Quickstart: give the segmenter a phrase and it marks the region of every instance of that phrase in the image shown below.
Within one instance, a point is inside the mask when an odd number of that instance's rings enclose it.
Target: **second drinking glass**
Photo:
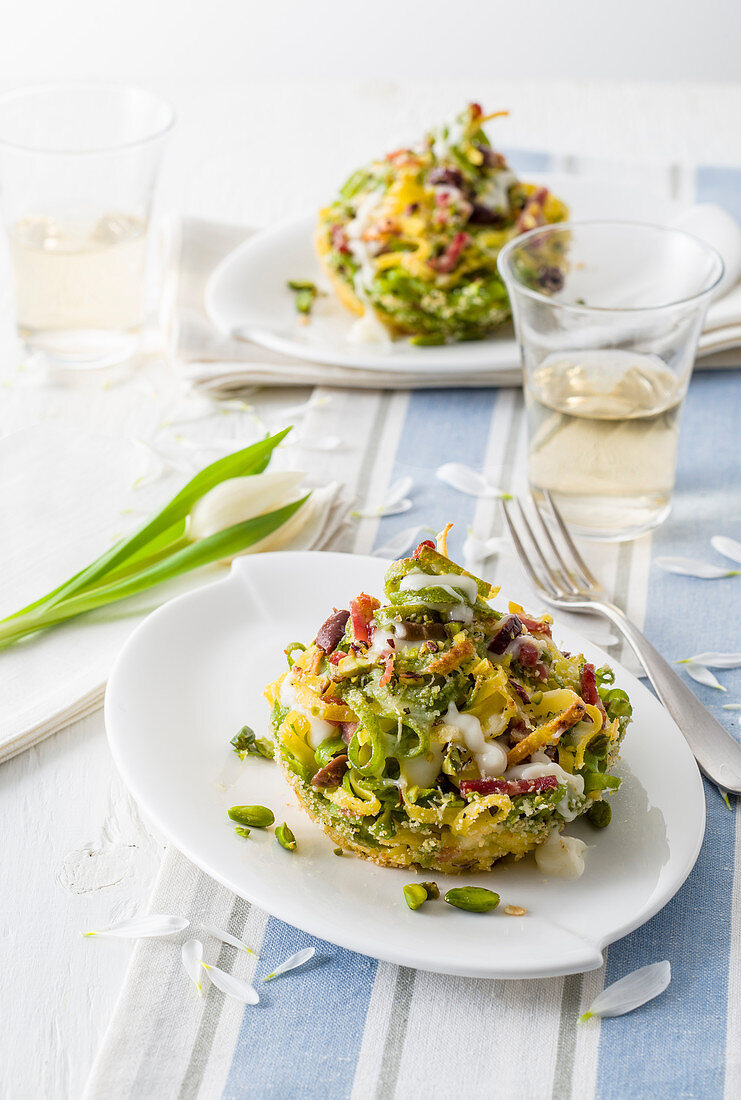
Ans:
[[[699,335],[712,292],[722,276],[723,264],[717,252],[704,242],[679,229],[635,223],[587,222],[540,227],[512,240],[499,254],[498,266],[508,290],[524,371],[523,379],[529,431],[528,469],[531,491],[538,497],[550,490],[563,515],[578,534],[598,539],[630,539],[660,523],[669,512],[675,476],[680,413],[693,367]]]

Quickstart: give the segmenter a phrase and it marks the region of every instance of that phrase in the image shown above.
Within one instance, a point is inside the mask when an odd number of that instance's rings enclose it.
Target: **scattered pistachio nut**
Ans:
[[[333,853],[337,856],[341,856],[345,855],[343,849],[338,847],[338,848],[333,849]]]
[[[436,882],[432,881],[425,881],[419,884],[425,889],[428,899],[433,900],[438,899],[440,896],[439,888]]]
[[[291,851],[296,850],[296,841],[295,836],[289,826],[285,822],[276,827],[275,834],[278,843],[284,848]]]
[[[249,837],[251,830],[242,826],[236,826],[234,831],[238,835],[245,838]]]
[[[596,828],[604,828],[608,826],[611,820],[611,809],[610,804],[603,800],[599,800],[594,802],[587,812],[587,818],[591,825]]]
[[[419,883],[403,885],[403,893],[408,907],[412,910],[418,910],[428,899],[428,895],[424,885]]]
[[[499,904],[500,898],[498,894],[485,888],[468,886],[449,890],[445,895],[444,900],[448,903],[458,908],[472,912],[483,913],[494,910]]]
[[[246,805],[231,807],[228,812],[230,819],[243,826],[258,828],[266,828],[273,824],[275,820],[273,812],[267,807],[257,805],[253,806]]]
[[[527,909],[523,907],[514,905],[508,905],[504,907],[503,911],[506,915],[519,917],[527,914]]]

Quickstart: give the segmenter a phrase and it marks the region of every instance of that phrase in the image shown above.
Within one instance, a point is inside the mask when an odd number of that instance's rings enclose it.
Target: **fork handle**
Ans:
[[[642,665],[659,698],[677,724],[705,775],[721,788],[736,794],[741,794],[741,746],[700,702],[675,671],[620,609],[613,604],[600,602],[589,606],[604,615],[620,630]]]

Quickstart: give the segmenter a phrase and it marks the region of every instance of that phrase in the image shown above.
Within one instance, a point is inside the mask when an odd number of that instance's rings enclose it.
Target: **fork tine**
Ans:
[[[521,521],[527,533],[529,539],[539,559],[553,589],[555,595],[564,595],[566,591],[545,555],[541,544],[536,538],[520,500],[517,497],[515,500]]]
[[[532,502],[540,527],[557,560],[560,567],[561,575],[564,585],[572,594],[576,595],[580,594],[580,589],[573,579],[574,568],[567,565],[561,552],[551,533],[550,529],[546,522],[539,504],[536,497],[533,495]]]
[[[553,595],[554,591],[548,587],[535,571],[520,538],[509,509],[510,501],[503,497],[501,504],[507,526],[520,561],[522,565],[536,589],[546,595]]]
[[[544,490],[544,495],[563,538],[564,542],[572,557],[577,570],[581,573],[584,580],[589,586],[600,587],[600,583],[591,572],[577,549],[565,523],[555,503],[549,490]]]
[[[538,555],[546,575],[552,585],[554,594],[557,596],[564,595],[566,591],[549,560],[545,556],[542,545],[535,536],[526,512],[523,507],[520,498],[516,497],[517,508],[520,514],[520,518],[535,551]]]

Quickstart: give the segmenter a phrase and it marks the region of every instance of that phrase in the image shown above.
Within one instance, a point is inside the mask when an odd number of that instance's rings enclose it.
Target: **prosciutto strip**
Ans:
[[[500,793],[510,796],[538,793],[554,789],[559,785],[556,776],[547,775],[538,778],[518,780],[481,779],[468,781],[464,780],[460,782],[460,790],[463,795],[476,794],[486,795],[496,793]]]

